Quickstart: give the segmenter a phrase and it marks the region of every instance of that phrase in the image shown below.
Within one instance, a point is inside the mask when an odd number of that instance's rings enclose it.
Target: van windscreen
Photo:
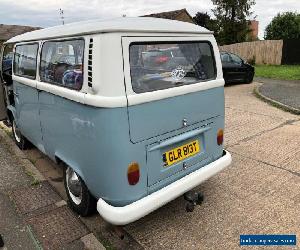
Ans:
[[[191,42],[140,42],[130,44],[130,70],[133,92],[142,93],[165,89],[186,85],[193,84],[204,81],[212,80],[216,78],[216,69],[212,46],[209,42],[196,42]]]

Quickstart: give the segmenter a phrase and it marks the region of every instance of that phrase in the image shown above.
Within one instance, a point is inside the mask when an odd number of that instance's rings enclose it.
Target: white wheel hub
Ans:
[[[68,191],[71,198],[73,202],[77,205],[79,205],[82,201],[82,183],[75,171],[73,171],[69,166],[66,171],[66,182]]]
[[[12,123],[13,127],[12,125],[13,134],[17,142],[20,143],[21,141],[21,134],[19,129],[16,124],[15,120],[13,120],[13,125]]]

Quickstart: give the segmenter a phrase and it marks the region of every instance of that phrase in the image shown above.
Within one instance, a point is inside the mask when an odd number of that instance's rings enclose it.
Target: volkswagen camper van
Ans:
[[[231,164],[231,154],[223,149],[224,119],[224,83],[219,52],[213,33],[201,27],[190,23],[145,17],[146,18],[123,18],[105,21],[96,20],[63,25],[30,32],[14,37],[6,42],[2,51],[1,68],[2,73],[1,98],[1,118],[7,120],[7,124],[11,125],[15,142],[22,150],[32,144],[57,163],[64,165],[64,181],[70,207],[82,215],[88,215],[95,207],[105,220],[116,225],[123,225],[134,221],[148,214],[174,199],[186,193]],[[5,62],[7,55],[12,55],[11,66]]]

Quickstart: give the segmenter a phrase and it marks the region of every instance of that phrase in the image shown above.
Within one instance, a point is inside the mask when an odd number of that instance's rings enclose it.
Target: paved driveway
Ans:
[[[205,202],[192,213],[185,213],[185,201],[181,197],[142,219],[125,227],[126,231],[146,249],[235,249],[239,247],[239,234],[297,234],[300,238],[300,117],[277,109],[259,100],[252,94],[255,84],[248,85],[233,85],[225,88],[226,104],[226,148],[232,153],[233,163],[230,167],[197,188],[205,194]],[[39,169],[59,191],[63,195],[63,186],[61,182],[61,172],[45,158],[34,149],[26,152]],[[97,232],[103,236],[103,222],[98,215],[85,220],[97,236]]]
[[[279,110],[257,99],[252,93],[255,84],[230,86],[225,88],[226,102],[226,148],[232,153],[233,162],[232,166],[196,188],[205,194],[205,202],[192,213],[185,213],[184,208],[185,203],[183,198],[179,198],[144,218],[126,227],[127,231],[139,242],[145,247],[151,249],[235,249],[239,247],[239,234],[297,234],[300,238],[300,121],[300,117]]]

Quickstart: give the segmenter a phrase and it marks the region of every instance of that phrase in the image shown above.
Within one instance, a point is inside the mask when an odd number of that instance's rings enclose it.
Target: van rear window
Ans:
[[[214,56],[212,47],[209,42],[196,42],[179,42],[171,43],[163,42],[131,43],[129,51],[130,53],[130,71],[133,91],[137,93],[142,93],[171,88],[180,86],[193,84],[204,81],[212,80],[216,78],[216,70]]]

